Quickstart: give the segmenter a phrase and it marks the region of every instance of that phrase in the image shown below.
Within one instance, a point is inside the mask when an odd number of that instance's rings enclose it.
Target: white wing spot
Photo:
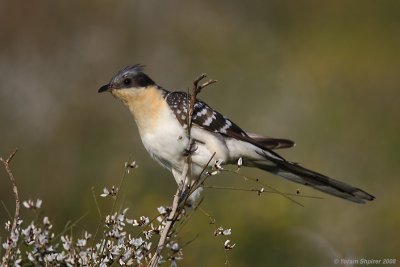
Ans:
[[[213,121],[213,117],[208,117],[207,119],[203,124],[203,126],[210,126]]]
[[[225,120],[225,124],[226,123],[220,130],[220,132],[225,134],[227,133],[227,129],[229,129],[232,124],[229,120]]]

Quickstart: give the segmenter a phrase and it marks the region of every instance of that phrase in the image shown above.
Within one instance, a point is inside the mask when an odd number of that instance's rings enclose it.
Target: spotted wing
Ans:
[[[201,101],[197,100],[194,106],[192,121],[195,125],[199,126],[208,130],[209,131],[227,135],[229,136],[229,132],[234,132],[242,136],[247,136],[247,134],[239,127],[227,118],[222,115],[218,112],[209,107],[208,105]],[[187,94],[183,92],[171,92],[166,96],[166,100],[178,120],[185,129],[187,126],[188,104]]]
[[[199,100],[197,100],[194,107],[192,121],[196,125],[205,129],[211,132],[219,133],[219,134],[240,140],[251,143],[263,149],[274,149],[294,146],[294,142],[285,139],[263,138],[253,138],[250,136],[232,121],[210,107],[205,103]],[[185,128],[187,127],[187,115],[189,103],[188,104],[187,94],[183,92],[171,92],[166,95],[166,100],[181,125]]]

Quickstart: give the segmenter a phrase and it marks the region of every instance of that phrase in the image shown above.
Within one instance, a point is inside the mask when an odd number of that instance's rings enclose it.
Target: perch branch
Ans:
[[[17,153],[18,149],[16,148],[12,154],[6,159],[5,160],[1,157],[0,156],[0,161],[2,162],[12,184],[15,198],[15,210],[13,222],[10,233],[14,233],[16,230],[19,218],[20,208],[20,201],[19,197],[18,190],[14,176],[10,167],[10,164],[16,153]],[[13,246],[9,246],[6,250],[3,259],[2,263],[2,267],[4,266],[8,266],[8,262],[13,249]]]
[[[174,225],[177,220],[179,214],[180,214],[181,210],[179,206],[180,199],[183,191],[184,185],[184,183],[181,183],[178,187],[174,197],[172,207],[166,222],[165,226],[162,230],[160,234],[160,237],[159,242],[157,246],[157,249],[149,264],[150,267],[154,267],[158,266],[163,248],[164,248],[167,241],[168,236]],[[188,173],[189,167],[189,165],[186,161],[184,167],[183,173],[182,171],[181,181],[183,181]]]
[[[172,207],[167,219],[166,223],[160,234],[160,238],[157,247],[156,251],[149,263],[148,266],[153,267],[157,267],[161,258],[161,254],[167,242],[168,236],[169,236],[183,209],[187,199],[192,191],[189,184],[189,188],[187,188],[187,193],[182,200],[183,193],[185,189],[186,184],[186,180],[188,176],[190,168],[191,162],[191,154],[193,151],[193,144],[191,136],[192,120],[194,108],[196,102],[197,96],[202,90],[204,88],[216,82],[216,80],[210,80],[200,85],[199,86],[199,82],[206,77],[206,74],[202,74],[193,82],[191,94],[187,97],[188,101],[187,124],[187,135],[189,139],[187,150],[187,155],[186,155],[182,173],[180,179],[181,183],[179,184],[173,200]]]

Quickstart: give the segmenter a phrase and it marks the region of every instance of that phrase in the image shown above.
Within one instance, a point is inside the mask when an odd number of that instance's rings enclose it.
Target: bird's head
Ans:
[[[156,85],[154,81],[147,75],[143,71],[143,66],[138,64],[129,66],[122,69],[116,74],[113,76],[109,83],[100,87],[98,91],[99,93],[106,92],[111,92],[114,96],[123,100],[125,97],[130,96],[137,94],[141,91],[145,90],[147,87]]]

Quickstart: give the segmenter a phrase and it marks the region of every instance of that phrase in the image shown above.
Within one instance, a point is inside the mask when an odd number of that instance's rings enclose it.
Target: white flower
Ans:
[[[65,260],[65,258],[68,256],[66,256],[64,251],[60,252],[62,253],[58,253],[56,257],[57,261],[60,261],[58,262]]]
[[[150,220],[149,219],[148,217],[142,216],[139,219],[139,221],[135,220],[134,219],[132,225],[135,226],[142,226],[148,224]]]
[[[36,202],[35,208],[36,207],[38,209],[40,209],[42,204],[42,200],[41,199],[37,199]]]
[[[11,229],[11,222],[9,221],[8,220],[5,224],[5,229],[8,231],[12,230]]]
[[[224,161],[220,159],[216,161],[214,165],[214,167],[218,170],[223,170],[223,166],[222,168],[221,165],[223,162]]]
[[[24,207],[30,209],[33,204],[34,203],[30,200],[26,201],[22,201],[24,202],[22,203]]]
[[[135,249],[137,249],[142,246],[142,245],[144,242],[142,238],[140,236],[139,238],[135,238],[130,240],[129,243],[131,245],[135,247]]]
[[[167,212],[166,208],[162,206],[161,206],[157,208],[158,212],[162,215],[166,214]]]
[[[44,245],[48,243],[48,241],[47,237],[44,233],[40,233],[42,234],[39,234],[38,238],[38,242],[40,245]]]
[[[41,199],[37,199],[36,202],[32,201],[33,200],[23,201],[23,203],[22,203],[25,208],[30,209],[40,209],[41,205],[42,205],[42,201]]]
[[[152,243],[150,242],[146,243],[145,244],[145,249],[148,251],[150,251]]]
[[[225,241],[224,246],[225,250],[229,250],[233,249],[236,245],[237,244],[233,244],[229,243],[231,242],[229,239]]]
[[[43,218],[43,224],[49,226],[51,225],[49,218],[47,216]]]
[[[216,236],[223,235],[231,235],[231,228],[227,229],[222,228],[224,227],[219,227],[214,231],[214,235]]]
[[[125,226],[125,222],[124,224],[125,219],[125,215],[123,214],[119,214],[117,217],[118,224],[122,226]]]
[[[217,236],[222,234],[223,230],[223,228],[221,227],[219,227],[214,231],[214,235]]]
[[[12,244],[9,239],[8,241],[3,243],[2,245],[5,250],[8,250],[11,246]]]
[[[14,266],[17,267],[21,267],[20,262],[21,264],[22,259],[20,258],[14,261]]]
[[[171,246],[171,250],[174,252],[178,252],[180,250],[179,245],[179,244],[175,242],[175,244],[174,242]]]
[[[103,197],[107,197],[109,194],[109,190],[105,187],[104,186],[103,193],[99,196]]]
[[[93,236],[91,234],[86,231],[85,232],[84,237],[87,241],[88,240]]]
[[[132,258],[133,251],[130,249],[126,251],[123,255],[119,262],[121,266],[122,265],[126,265],[128,266],[133,265],[134,262]]]
[[[85,239],[78,239],[77,243],[76,244],[77,247],[82,247],[86,246],[86,244],[87,240]]]
[[[139,167],[136,162],[137,161],[132,161],[131,163],[125,162],[125,166],[127,169],[127,173],[129,174],[131,169],[134,169]]]
[[[63,248],[68,251],[68,249],[69,251],[71,247],[71,243],[72,243],[69,237],[67,236],[61,236],[61,240],[63,243]]]
[[[51,254],[49,254],[45,256],[45,261],[46,263],[50,263],[56,260],[57,258],[57,254],[55,253]]]
[[[12,231],[10,235],[10,238],[12,242],[16,245],[17,241],[18,243],[19,235],[19,230],[17,229],[14,230],[16,231]]]
[[[237,165],[239,169],[242,165],[243,163],[242,157],[241,156],[238,160]]]
[[[147,240],[151,239],[151,238],[153,235],[153,231],[151,230],[147,231],[145,231],[143,232],[145,236],[145,237]]]
[[[109,188],[104,187],[103,192],[103,193],[99,195],[102,197],[112,196],[113,197],[117,195],[118,191],[118,187],[112,186],[111,190],[107,189]]]
[[[102,258],[100,265],[100,267],[108,267],[108,264],[106,264],[110,262],[110,258],[109,260],[108,256],[104,257],[106,258]]]
[[[137,168],[139,167],[137,163],[135,162],[137,161],[133,161],[130,163],[126,162],[125,165],[125,167],[132,169]]]
[[[28,253],[28,260],[32,262],[35,262],[35,260],[34,256],[30,253]]]
[[[259,196],[266,191],[264,190],[266,189],[262,188],[258,190],[257,193]]]
[[[230,229],[225,229],[222,234],[225,235],[231,235],[231,229],[229,228]]]
[[[116,245],[112,246],[110,252],[112,256],[116,257],[120,255],[120,247],[118,246],[114,246]]]

